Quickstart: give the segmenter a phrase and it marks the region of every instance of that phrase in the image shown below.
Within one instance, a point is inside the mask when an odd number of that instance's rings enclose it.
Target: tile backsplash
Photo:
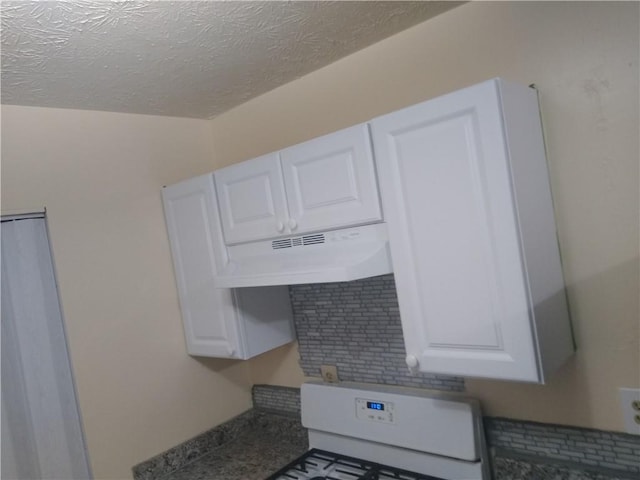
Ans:
[[[485,417],[484,423],[488,442],[498,455],[526,458],[542,457],[550,462],[578,465],[619,476],[626,474],[640,479],[640,436],[623,433],[522,421],[502,418]]]
[[[405,351],[393,274],[349,282],[289,286],[299,347],[301,368],[306,376],[320,377],[320,365],[337,365],[339,380],[370,383],[387,384],[452,391],[464,391],[464,378],[432,374],[410,374],[405,363]]]
[[[254,408],[275,413],[290,414],[299,417],[301,412],[300,391],[299,389],[287,387],[270,385],[253,385],[252,390],[252,401]]]

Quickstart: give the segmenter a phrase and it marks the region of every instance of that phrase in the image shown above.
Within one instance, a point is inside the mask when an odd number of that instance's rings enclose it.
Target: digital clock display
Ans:
[[[367,401],[367,408],[370,409],[380,411],[384,411],[384,403],[374,402]]]

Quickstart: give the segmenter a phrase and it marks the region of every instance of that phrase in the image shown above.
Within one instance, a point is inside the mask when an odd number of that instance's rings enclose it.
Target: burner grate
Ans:
[[[312,449],[299,458],[266,479],[267,480],[444,480],[429,476],[411,472],[326,451],[317,449]]]

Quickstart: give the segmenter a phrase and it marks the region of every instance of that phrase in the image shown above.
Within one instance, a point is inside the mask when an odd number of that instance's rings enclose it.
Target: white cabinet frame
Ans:
[[[283,150],[217,170],[214,174],[225,240],[228,245],[374,223],[382,220],[382,216],[368,124],[361,124],[310,140]]]
[[[222,235],[212,174],[207,174],[164,188],[162,194],[188,352],[193,355],[230,358],[247,359],[293,340],[292,314],[287,287],[248,288],[241,291],[230,289],[216,288],[214,279],[220,267],[228,261]]]
[[[574,352],[556,234],[536,92],[532,89],[494,79],[372,120],[372,131],[383,204],[389,229],[391,251],[409,367],[422,371],[458,375],[541,382]]]

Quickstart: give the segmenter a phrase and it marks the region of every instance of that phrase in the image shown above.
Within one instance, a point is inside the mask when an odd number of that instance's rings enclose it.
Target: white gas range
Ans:
[[[266,480],[382,480],[391,479],[414,480],[490,480],[490,470],[478,400],[452,395],[427,393],[422,391],[395,387],[374,386],[350,383],[331,384],[310,382],[301,387],[302,423],[308,430],[310,451],[271,476]]]

